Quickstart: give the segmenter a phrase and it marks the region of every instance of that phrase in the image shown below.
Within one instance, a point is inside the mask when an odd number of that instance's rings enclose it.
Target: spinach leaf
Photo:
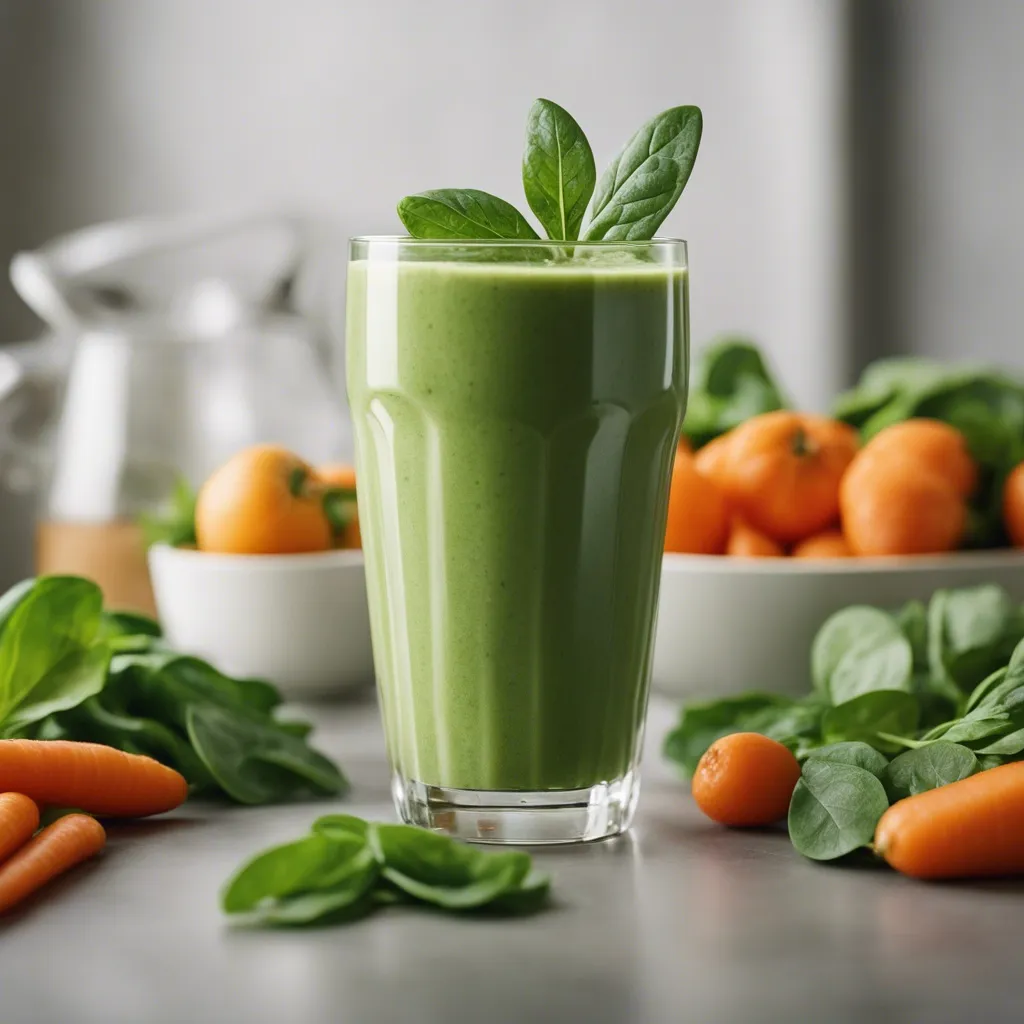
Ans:
[[[162,631],[158,622],[150,617],[140,614],[131,612],[119,612],[103,611],[101,618],[100,626],[97,634],[98,638],[106,640],[123,637],[158,639],[162,637]]]
[[[977,751],[978,755],[997,756],[1001,758],[1012,758],[1024,751],[1024,727],[1005,735]]]
[[[164,544],[177,547],[196,544],[195,517],[197,494],[186,479],[178,478],[168,503],[168,507],[160,513],[142,515],[139,521],[147,545]]]
[[[222,895],[222,908],[229,913],[238,913],[252,910],[264,899],[279,899],[308,888],[308,881],[316,876],[340,847],[324,836],[313,834],[294,842],[268,849],[248,862],[232,877]],[[355,848],[348,855],[353,856],[366,845],[356,841]]]
[[[333,814],[320,817],[313,823],[312,832],[334,838],[342,838],[346,836],[354,835],[365,841],[369,834],[369,826],[366,821],[355,816],[344,814]]]
[[[929,656],[933,679],[949,679],[961,690],[969,691],[1006,662],[1020,638],[1024,624],[1008,594],[998,586],[984,585],[952,591],[937,591],[929,605]]]
[[[929,656],[928,615],[926,606],[917,600],[906,603],[895,615],[897,623],[911,646],[913,661],[911,691],[917,699],[920,707],[920,718],[917,728],[926,729],[946,721],[959,712],[963,694],[947,673],[933,675]]]
[[[925,738],[931,740],[941,739],[949,742],[967,745],[985,743],[1007,733],[1013,729],[1013,723],[1008,713],[983,709],[978,709],[963,718],[928,733]]]
[[[823,739],[828,743],[854,740],[864,742],[882,751],[890,752],[900,748],[887,736],[912,736],[916,729],[920,708],[913,695],[902,691],[875,691],[862,695],[826,711],[822,724]]]
[[[788,404],[757,347],[748,340],[740,338],[723,338],[704,349],[695,371],[689,395],[682,433],[698,448],[756,415],[785,408]]]
[[[586,240],[640,240],[651,239],[680,196],[693,168],[702,135],[702,116],[699,107],[679,106],[665,111],[646,122],[625,145],[600,178],[582,237]]]
[[[856,765],[812,758],[805,763],[791,801],[788,818],[789,835],[796,849],[806,857],[816,860],[832,860],[871,843],[877,822],[889,805],[885,790],[878,778],[869,771]]]
[[[475,189],[439,189],[404,197],[398,205],[398,215],[411,236],[419,238],[452,239],[537,239],[538,235],[518,210],[500,198]]]
[[[300,739],[281,731],[270,721],[231,712],[215,705],[188,705],[186,716],[186,729],[193,747],[217,783],[233,799],[244,804],[258,804],[293,798],[304,793],[337,794],[347,787],[346,779],[332,762],[308,746]]]
[[[883,781],[890,800],[894,802],[900,799],[946,785],[974,774],[980,768],[975,754],[966,747],[952,742],[937,742],[922,748],[908,751],[895,758],[889,765]]]
[[[519,889],[530,870],[531,861],[528,854],[520,852],[483,853],[443,836],[405,825],[377,825],[375,829],[378,854],[384,864],[382,875],[393,885],[416,899],[450,909],[468,909],[483,906],[504,893]]]
[[[10,590],[0,602],[0,723],[4,723],[19,706],[33,701],[33,692],[59,663],[72,654],[81,655],[92,642],[99,630],[102,599],[99,588],[93,582],[75,577],[48,576],[24,583]]]
[[[914,671],[925,671],[929,668],[928,655],[928,620],[926,605],[922,601],[912,600],[899,609],[895,616],[896,623],[910,644],[912,652]]]
[[[887,757],[866,743],[858,741],[841,741],[816,748],[808,753],[808,757],[837,763],[850,764],[865,769],[880,779],[884,776],[888,763]]]
[[[536,912],[548,901],[551,880],[549,875],[532,869],[518,886],[505,891],[491,901],[487,908],[505,914],[524,914]]]
[[[241,712],[252,711],[266,713],[280,700],[275,689],[259,681],[234,679],[224,675],[202,660],[165,650],[153,650],[142,654],[120,654],[114,657],[111,667],[113,689],[133,712],[184,727],[187,708],[192,704],[212,704]]]
[[[102,743],[128,752],[147,755],[176,770],[186,778],[195,794],[213,788],[213,778],[203,762],[182,733],[155,720],[133,716],[106,706],[102,696],[90,698],[74,709],[49,720],[58,724],[63,731],[63,738]]]
[[[74,708],[101,691],[106,683],[107,670],[111,655],[110,648],[103,642],[89,647],[74,649],[49,669],[6,718],[3,725],[4,732],[15,732],[52,715]]]
[[[948,369],[945,364],[915,357],[899,357],[874,361],[865,369],[856,387],[839,395],[833,403],[832,415],[862,429],[877,413],[893,404],[901,403],[904,412],[903,419],[914,414],[916,396],[927,394],[929,390],[948,377]]]
[[[329,889],[307,891],[257,908],[249,917],[249,923],[264,926],[297,927],[315,924],[337,924],[351,922],[367,916],[373,909],[373,886],[379,872],[375,864],[369,863],[360,871],[354,871],[347,879],[345,884]]]
[[[233,877],[222,896],[222,908],[229,914],[247,914],[251,923],[270,925],[302,925],[318,921],[348,919],[362,915],[371,909],[368,896],[379,875],[379,865],[365,841],[351,834],[342,840],[315,833],[296,842],[273,848],[251,860]]]
[[[877,609],[865,606],[851,606],[832,615],[823,625],[813,641],[811,656],[813,681],[818,691],[829,696],[833,704],[840,705],[869,693],[879,691],[910,691],[912,687],[913,653],[911,645],[893,617]]]
[[[730,733],[750,731],[765,732],[781,722],[783,735],[776,734],[781,730],[774,729],[772,738],[782,740],[799,735],[804,730],[814,731],[821,712],[816,709],[805,710],[795,701],[775,694],[749,693],[714,701],[691,704],[684,708],[678,727],[667,735],[663,749],[664,755],[681,766],[688,775],[692,775],[701,757],[714,741]]]
[[[537,99],[532,106],[528,116],[522,173],[524,188],[528,203],[552,240],[576,240],[588,204],[593,194],[596,178],[594,157],[584,132],[568,112],[550,100]]]
[[[222,895],[222,907],[228,914],[246,914],[251,922],[266,925],[294,925],[355,919],[378,907],[404,902],[428,904],[452,911],[470,911],[483,908],[500,913],[524,913],[538,910],[547,899],[550,877],[532,869],[529,855],[522,852],[484,853],[443,835],[405,825],[373,824],[349,815],[328,815],[317,820],[309,837],[271,849],[250,860],[229,882]]]
[[[995,706],[1000,702],[1003,692],[1014,689],[1021,683],[1013,679],[1004,690],[1004,685],[1008,672],[1008,667],[1004,667],[997,670],[980,682],[971,693],[965,707],[965,712],[970,713],[983,704],[987,707]]]

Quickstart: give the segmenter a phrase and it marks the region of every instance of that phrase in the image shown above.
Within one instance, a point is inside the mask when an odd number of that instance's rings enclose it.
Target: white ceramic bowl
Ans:
[[[766,690],[797,695],[808,693],[810,644],[818,628],[831,613],[854,603],[894,608],[911,599],[927,600],[936,589],[998,583],[1018,600],[1024,600],[1024,552],[996,551],[901,559],[840,559],[836,560],[752,559],[667,554],[664,559],[652,682],[655,690],[677,696],[708,698],[750,690]]]
[[[277,685],[285,696],[295,698],[328,696],[372,683],[374,677],[362,551],[337,551],[299,555],[263,556],[222,555],[158,545],[150,549],[149,565],[159,616],[168,642],[173,648],[204,658],[229,675],[263,678]]]

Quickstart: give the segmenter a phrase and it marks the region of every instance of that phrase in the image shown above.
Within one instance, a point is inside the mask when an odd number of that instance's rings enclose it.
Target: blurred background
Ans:
[[[1024,5],[1011,0],[741,0],[521,0],[516,3],[392,0],[0,0],[0,263],[77,228],[137,216],[287,211],[307,216],[300,279],[286,290],[313,337],[312,351],[333,360],[329,400],[339,401],[345,236],[400,231],[394,205],[403,194],[441,186],[473,186],[521,203],[520,158],[525,113],[535,96],[550,96],[574,113],[592,141],[600,168],[643,119],[668,106],[691,102],[704,108],[705,128],[700,158],[685,194],[661,232],[690,240],[694,346],[726,331],[748,334],[766,349],[791,395],[802,405],[820,408],[870,360],[886,353],[927,353],[1024,367],[1017,312],[1024,229],[1024,128],[1022,124]],[[107,441],[97,424],[124,396],[102,393],[109,352],[73,379],[79,417],[38,464],[13,463],[23,494],[0,489],[0,588],[31,570],[37,483],[52,471],[53,447],[74,467]],[[222,417],[230,417],[232,388],[248,373],[257,389],[293,371],[283,349],[259,357],[197,362],[186,374],[161,364],[124,371],[136,404],[150,411],[207,387]],[[9,346],[43,336],[45,327],[5,280],[0,285],[0,345]],[[43,386],[22,391],[17,429],[29,436],[57,394]],[[223,294],[198,295],[203,325],[234,315]],[[131,302],[107,280],[97,292],[106,324]],[[165,428],[136,411],[138,445]],[[292,407],[315,371],[286,382]],[[149,273],[161,285],[171,273],[156,262]],[[344,454],[345,431],[330,442]],[[66,320],[56,333],[77,336]]]

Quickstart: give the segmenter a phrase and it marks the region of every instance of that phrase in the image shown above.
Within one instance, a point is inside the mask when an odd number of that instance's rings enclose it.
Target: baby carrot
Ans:
[[[101,816],[122,817],[141,817],[164,812],[179,806],[187,798],[188,784],[181,774],[148,757],[123,752],[103,745],[70,741],[0,740],[0,791],[12,791],[24,794],[39,804],[77,809]]]
[[[32,800],[20,793],[6,792],[0,794],[0,862],[4,861],[25,844],[39,827],[40,817],[38,808]]]
[[[1013,762],[980,773],[959,781],[898,801],[885,812],[877,825],[874,844],[876,851],[895,869],[912,877],[934,879],[1023,874],[1024,870],[1024,762]]]
[[[102,825],[93,818],[82,814],[72,814],[60,818],[33,838],[7,862],[0,866],[0,914],[6,912],[57,876],[98,853],[104,847],[106,835]]]

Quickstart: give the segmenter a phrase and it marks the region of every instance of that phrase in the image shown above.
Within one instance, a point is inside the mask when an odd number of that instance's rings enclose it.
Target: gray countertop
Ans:
[[[75,872],[0,926],[0,1020],[7,1024],[323,1024],[355,1022],[437,1022],[643,1024],[650,1022],[793,1022],[797,1024],[972,1021],[1021,1021],[1024,885],[1007,883],[949,886],[915,884],[882,869],[821,867],[799,858],[782,832],[729,832],[704,821],[657,754],[673,710],[657,700],[652,709],[644,790],[633,834],[613,842],[540,852],[536,860],[555,875],[555,906],[545,914],[517,920],[456,919],[399,907],[354,925],[301,932],[248,931],[226,925],[216,906],[220,884],[243,859],[266,845],[299,836],[328,804],[228,810],[189,806],[168,820],[118,827],[102,859]],[[318,711],[320,746],[340,759],[354,786],[343,807],[366,818],[393,819],[376,708],[369,702]]]

